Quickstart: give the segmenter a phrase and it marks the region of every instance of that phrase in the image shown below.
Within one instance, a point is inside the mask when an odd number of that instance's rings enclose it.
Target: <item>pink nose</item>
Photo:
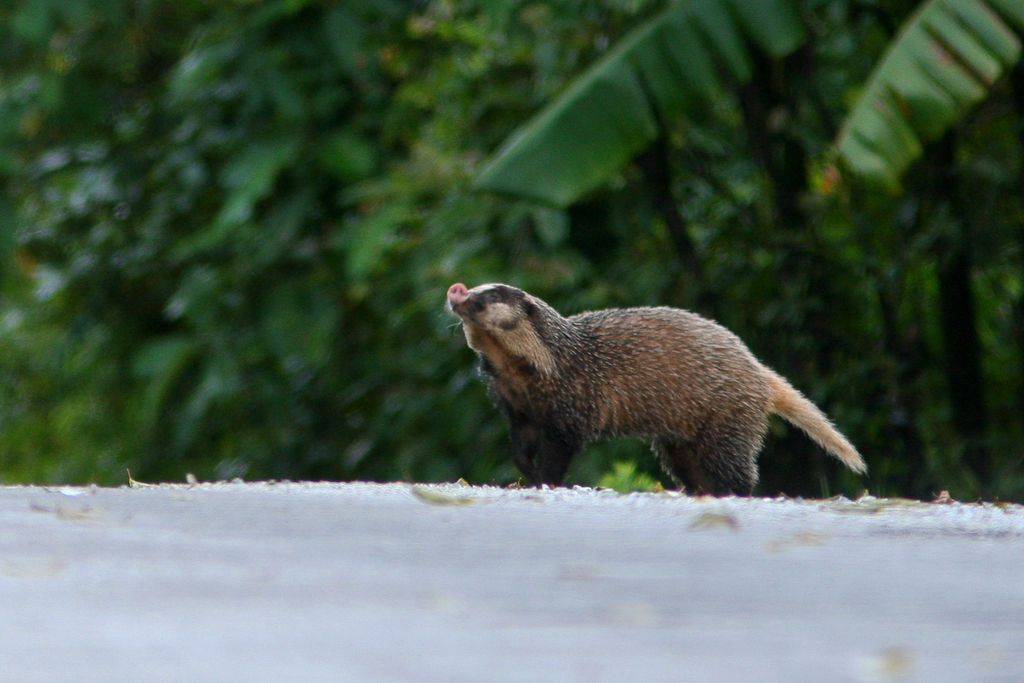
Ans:
[[[468,290],[464,284],[460,283],[456,283],[450,287],[447,293],[447,297],[451,304],[456,305],[461,304],[469,298]]]

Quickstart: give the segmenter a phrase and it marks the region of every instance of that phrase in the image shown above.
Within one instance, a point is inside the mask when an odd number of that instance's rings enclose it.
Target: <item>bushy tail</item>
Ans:
[[[783,378],[769,370],[768,377],[771,392],[769,409],[808,434],[810,438],[856,473],[865,473],[867,469],[865,462],[854,447],[834,426],[824,413]]]

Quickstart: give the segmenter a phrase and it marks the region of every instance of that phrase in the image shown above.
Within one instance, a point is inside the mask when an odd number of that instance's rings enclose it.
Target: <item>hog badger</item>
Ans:
[[[447,291],[447,306],[460,318],[469,347],[478,353],[494,401],[509,420],[512,458],[525,477],[535,484],[560,485],[575,454],[588,442],[604,437],[627,436],[650,440],[662,465],[677,483],[693,493],[750,495],[758,477],[756,457],[762,446],[769,414],[776,414],[803,430],[820,446],[855,472],[864,473],[867,467],[858,452],[818,408],[779,375],[759,362],[737,336],[714,322],[688,311],[665,307],[611,309],[563,317],[545,302],[513,286],[489,283],[470,289],[458,282]]]

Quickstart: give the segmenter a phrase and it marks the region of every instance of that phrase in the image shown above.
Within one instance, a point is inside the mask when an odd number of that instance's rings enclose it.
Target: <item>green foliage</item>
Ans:
[[[482,188],[565,207],[600,185],[663,133],[666,123],[675,121],[681,113],[716,100],[721,95],[723,75],[742,83],[750,79],[753,67],[745,42],[751,41],[777,58],[794,50],[806,34],[789,0],[676,0],[625,36],[611,51],[577,78],[572,85],[512,136],[481,172],[476,183]]]
[[[1021,42],[1008,24],[1024,30],[1024,8],[1014,0],[929,0],[909,19],[873,74],[840,134],[838,145],[843,159],[858,175],[893,188],[897,186],[901,175],[922,153],[922,140],[935,140],[971,108],[982,100],[1007,68],[1020,58]]]
[[[600,478],[598,486],[612,489],[623,494],[635,491],[655,491],[663,489],[661,483],[656,479],[648,474],[637,469],[637,463],[633,461],[618,461],[612,463],[611,469]]]
[[[16,260],[3,289],[3,371],[9,398],[1,410],[0,477],[8,481],[124,481],[126,466],[139,480],[181,479],[187,470],[201,477],[296,477],[508,481],[515,475],[506,455],[504,428],[474,375],[472,355],[442,308],[446,287],[454,280],[519,279],[533,286],[576,283],[574,256],[550,250],[566,239],[565,215],[492,200],[468,189],[476,161],[536,97],[534,76],[556,83],[593,49],[565,41],[581,13],[600,27],[625,14],[596,3],[575,3],[559,16],[535,7],[519,19],[497,6],[436,4],[419,13],[387,0],[359,2],[155,3],[140,5],[98,0],[73,11],[63,4],[15,3],[4,8],[0,89],[0,151],[4,205],[16,216]]]
[[[544,208],[475,191],[472,184],[489,153],[592,64],[607,64],[619,45],[675,5],[623,0],[564,0],[556,3],[267,0],[241,3],[16,0],[0,8],[0,247],[0,481],[124,483],[127,469],[140,481],[243,477],[513,481],[505,428],[474,371],[475,359],[442,303],[451,282],[508,281],[539,295],[567,314],[593,308],[680,302],[683,276],[669,229],[649,200],[642,175],[632,165],[567,209]],[[801,50],[778,62],[746,48],[751,80],[667,121],[674,201],[694,242],[710,312],[828,412],[868,457],[871,491],[880,495],[948,490],[960,499],[979,489],[959,460],[964,445],[951,425],[936,301],[937,245],[951,229],[935,196],[912,170],[902,196],[865,195],[839,184],[830,144],[847,109],[891,38],[876,6],[837,0],[808,0],[799,5],[807,37]],[[1005,78],[991,86],[991,108],[960,137],[957,160],[970,201],[978,313],[1000,497],[1021,498],[1022,368],[1020,116]],[[775,422],[762,462],[762,493],[858,494],[866,482],[837,469],[800,437]],[[615,441],[592,446],[573,468],[570,483],[596,484],[608,473],[632,488],[660,477],[645,443]],[[897,26],[908,17],[893,9],[887,25]]]

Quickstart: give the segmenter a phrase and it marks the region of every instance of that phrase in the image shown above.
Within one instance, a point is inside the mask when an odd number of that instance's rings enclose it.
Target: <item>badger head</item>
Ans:
[[[539,330],[547,305],[518,288],[498,283],[485,284],[469,289],[459,282],[449,288],[447,295],[447,307],[461,320],[468,345],[479,354],[498,372],[526,363],[542,373],[549,374],[554,372],[554,359]]]

